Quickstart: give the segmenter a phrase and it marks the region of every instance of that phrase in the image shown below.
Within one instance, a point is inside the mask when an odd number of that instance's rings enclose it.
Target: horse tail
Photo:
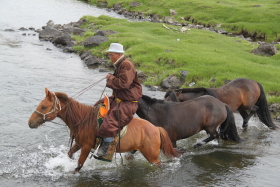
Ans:
[[[164,128],[160,127],[156,127],[159,129],[161,142],[161,148],[160,148],[164,154],[164,155],[168,157],[168,158],[179,157],[181,156],[181,152],[178,150],[174,149],[171,141],[167,132]]]
[[[238,142],[241,142],[241,138],[239,136],[237,132],[236,124],[235,123],[235,119],[232,111],[228,105],[224,106],[226,107],[227,113],[227,117],[225,121],[220,125],[219,130],[219,137],[220,135],[221,139],[226,140],[230,139],[230,140]]]
[[[265,93],[261,84],[259,83],[258,83],[260,90],[260,96],[257,102],[256,103],[257,108],[258,106],[257,112],[258,118],[259,116],[260,121],[270,128],[275,129],[276,127],[274,123],[273,124],[272,119],[269,111],[267,102]]]

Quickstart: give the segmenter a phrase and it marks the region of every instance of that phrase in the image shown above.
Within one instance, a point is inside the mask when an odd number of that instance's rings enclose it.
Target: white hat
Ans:
[[[118,43],[111,43],[110,46],[109,50],[106,52],[120,53],[124,53],[123,49],[123,45],[122,45]]]

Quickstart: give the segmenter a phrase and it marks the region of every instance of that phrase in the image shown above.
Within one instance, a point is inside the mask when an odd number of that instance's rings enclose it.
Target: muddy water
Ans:
[[[279,186],[280,155],[279,130],[271,131],[259,122],[257,118],[252,118],[247,131],[242,130],[240,117],[236,113],[239,134],[246,142],[239,144],[221,141],[211,143],[199,149],[193,149],[192,145],[205,138],[206,134],[202,132],[188,139],[179,142],[179,146],[187,150],[181,158],[169,160],[162,156],[163,168],[157,168],[149,164],[140,153],[136,153],[135,158],[132,162],[127,162],[122,155],[116,155],[114,161],[110,163],[88,159],[80,173],[72,174],[76,166],[79,153],[75,155],[74,161],[67,158],[67,152],[69,148],[69,129],[59,120],[54,121],[60,124],[47,123],[37,129],[30,129],[27,124],[28,119],[38,103],[44,96],[44,88],[48,87],[52,91],[60,91],[72,96],[83,89],[106,76],[106,73],[102,73],[95,69],[88,69],[76,54],[65,54],[48,42],[42,42],[38,40],[38,35],[32,31],[18,31],[20,27],[33,27],[37,29],[44,25],[50,20],[63,24],[78,20],[84,15],[91,15],[98,16],[103,14],[119,18],[123,18],[113,13],[72,0],[23,0],[19,1],[11,0],[1,0],[0,5],[0,94],[0,174],[1,186],[73,186],[77,187],[92,186],[148,186],[152,187],[161,186],[272,186]],[[105,82],[102,82],[76,99],[87,104],[92,104],[100,98]],[[164,93],[159,91],[153,92],[144,88],[144,94],[157,98],[163,98]],[[16,32],[5,32],[4,29],[14,29]],[[104,90],[110,95],[110,89]]]

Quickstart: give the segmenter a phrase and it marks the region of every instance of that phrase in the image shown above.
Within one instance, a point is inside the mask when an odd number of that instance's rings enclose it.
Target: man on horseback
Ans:
[[[102,157],[106,155],[110,144],[114,139],[115,136],[119,133],[121,129],[131,121],[138,108],[138,101],[142,96],[142,87],[139,81],[138,77],[137,72],[132,62],[124,56],[123,45],[116,43],[111,43],[108,51],[110,59],[112,62],[115,68],[114,74],[109,73],[106,77],[107,80],[106,87],[111,88],[113,91],[112,96],[109,97],[110,103],[110,108],[107,114],[104,118],[97,135],[103,139],[102,143],[97,152],[97,157]],[[105,101],[102,99],[95,103],[96,105]]]

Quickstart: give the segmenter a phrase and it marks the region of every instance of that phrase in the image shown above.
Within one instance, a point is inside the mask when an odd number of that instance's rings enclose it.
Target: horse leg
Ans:
[[[210,136],[202,141],[201,143],[198,143],[194,145],[194,148],[197,148],[208,143],[209,142],[215,139],[218,139],[219,137],[219,135],[217,131],[215,129],[215,132],[210,134]]]
[[[128,160],[133,160],[134,158],[134,154],[138,151],[136,150],[128,152],[125,154],[125,158]]]
[[[79,145],[75,143],[69,151],[68,154],[69,158],[73,159],[71,158],[73,158],[73,154],[79,150],[81,148],[78,146]]]
[[[239,108],[238,110],[243,119],[243,124],[242,125],[243,129],[247,129],[248,125],[248,121],[249,121],[248,117],[248,113],[247,113],[246,109],[242,108]]]
[[[140,151],[147,160],[152,164],[159,166],[161,165],[160,162],[159,158],[160,152],[160,144],[161,144],[159,135],[158,133],[158,138],[155,139],[154,137],[152,138],[146,137],[145,140],[141,146],[139,151]]]
[[[250,119],[256,112],[258,108],[255,104],[250,110],[250,111],[249,115],[246,110],[247,109],[242,108],[238,109],[240,114],[241,115],[243,119],[243,123],[242,127],[245,129],[247,129],[248,125],[248,123]]]
[[[80,170],[83,166],[83,165],[89,154],[91,149],[91,146],[83,146],[81,150],[81,152],[78,162],[78,167],[75,168],[75,172],[79,172]]]
[[[159,158],[160,152],[160,145],[155,145],[157,146],[150,144],[146,146],[142,146],[142,147],[140,151],[147,160],[152,164],[159,166],[161,165]]]

